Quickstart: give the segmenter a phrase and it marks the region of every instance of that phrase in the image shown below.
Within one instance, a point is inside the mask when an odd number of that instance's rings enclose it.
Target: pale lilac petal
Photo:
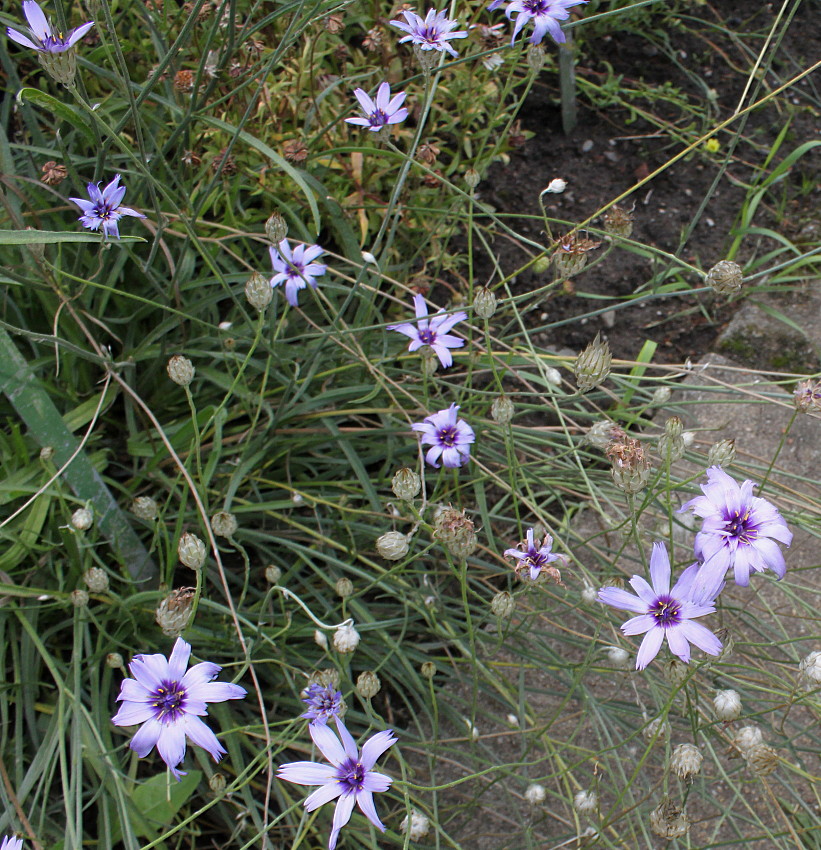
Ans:
[[[381,773],[371,771],[366,774],[363,784],[363,789],[373,793],[385,791],[391,786],[393,779]]]
[[[665,630],[660,628],[654,628],[647,632],[640,646],[636,660],[636,670],[644,670],[650,662],[655,658],[659,651],[664,637]]]
[[[163,724],[157,743],[157,750],[160,756],[172,770],[183,761],[186,750],[186,738],[183,725],[178,723],[175,724]]]
[[[340,783],[336,782],[333,774],[330,779],[325,781],[323,785],[308,795],[303,804],[307,811],[311,812],[323,805],[339,797],[343,792],[343,787]]]
[[[168,659],[168,676],[171,680],[179,682],[183,677],[190,658],[192,646],[181,638],[177,638],[171,653]],[[222,668],[216,668],[218,672]]]
[[[28,37],[14,29],[9,26],[6,30],[7,36],[13,41],[23,46],[37,50],[41,49],[41,45],[33,43]]]
[[[208,752],[217,763],[226,752],[213,731],[197,716],[186,715],[184,724],[179,724],[193,744],[199,746]]]
[[[331,832],[329,838],[329,850],[334,850],[338,839],[339,833],[343,827],[347,824],[350,819],[355,801],[355,794],[349,793],[341,796],[336,805]]]
[[[356,794],[356,802],[362,812],[375,827],[384,833],[386,828],[379,818],[376,812],[372,792],[364,790]]]
[[[670,651],[684,663],[689,663],[690,659],[690,646],[685,634],[683,627],[684,623],[679,626],[667,629],[665,631]]]
[[[669,593],[670,589],[670,578],[671,572],[669,558],[666,548],[663,543],[655,542],[653,546],[650,558],[650,572],[653,589],[657,595],[663,595]]]
[[[647,606],[654,605],[658,595],[643,577],[635,575],[628,581],[641,599]]]
[[[25,17],[33,34],[43,42],[53,33],[45,15],[41,8],[35,0],[23,0],[22,6]]]
[[[369,739],[363,746],[360,760],[363,766],[369,771],[371,770],[380,756],[390,747],[396,743],[397,739],[391,730],[386,730],[376,734]]]
[[[156,710],[153,705],[131,702],[125,702],[119,709],[117,713],[112,719],[112,724],[120,726],[129,726],[141,724],[154,718],[156,714]]]
[[[453,359],[449,349],[446,346],[439,343],[434,343],[431,347],[434,352],[437,356],[443,368],[448,368],[453,364]]]
[[[416,294],[413,299],[415,312],[417,319],[425,318],[428,314],[428,309],[424,297],[420,294]]]
[[[706,653],[715,656],[719,655],[723,648],[720,640],[708,629],[699,623],[688,620],[682,623],[678,628],[685,637],[690,642]]]
[[[366,92],[360,88],[354,89],[354,94],[363,111],[368,115],[376,111],[377,106]]]
[[[420,346],[422,345],[421,341],[417,341],[418,333],[417,327],[412,324],[408,323],[401,323],[403,324],[390,325],[386,326],[388,330],[395,331],[405,335],[413,340],[416,340]]]
[[[345,749],[338,738],[331,729],[324,725],[318,724],[311,724],[309,728],[309,732],[314,742],[322,754],[330,763],[337,767],[341,765],[347,757]]]
[[[122,683],[120,692],[116,698],[118,701],[123,700],[135,702],[143,702],[148,703],[154,701],[155,695],[136,680],[125,678]]]
[[[430,448],[425,455],[425,459],[428,464],[435,468],[439,468],[440,464],[437,463],[438,459],[443,455],[443,447],[436,445]]]
[[[313,786],[335,781],[336,769],[330,765],[304,761],[282,764],[277,771],[278,778],[286,780],[296,784]]]
[[[240,699],[246,697],[247,691],[242,687],[233,683],[213,682],[197,686],[189,691],[190,698],[201,700],[208,702],[220,702],[235,699]]]
[[[645,613],[629,619],[620,627],[623,633],[629,636],[646,633],[649,629],[656,629],[663,630],[658,627],[656,619],[650,613]]]
[[[71,47],[81,40],[86,33],[94,26],[94,22],[89,22],[72,30],[66,41],[66,46]]]
[[[163,730],[163,725],[159,722],[155,720],[149,720],[143,724],[130,741],[129,746],[141,758],[147,756],[157,743]]]
[[[622,588],[610,587],[602,587],[598,593],[598,599],[605,604],[610,605],[619,609],[641,614],[646,614],[648,605],[645,602]]]
[[[337,715],[334,719],[344,750],[348,758],[355,760],[359,757],[359,750],[353,738],[342,720]]]
[[[129,670],[134,678],[144,687],[150,691],[154,691],[162,685],[164,681],[171,678],[169,672],[167,659],[161,653],[151,655],[137,655],[129,665]]]

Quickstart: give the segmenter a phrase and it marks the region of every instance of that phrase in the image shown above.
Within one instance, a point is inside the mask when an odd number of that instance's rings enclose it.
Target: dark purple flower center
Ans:
[[[362,790],[367,771],[361,763],[356,761],[352,758],[348,758],[338,767],[336,777],[337,781],[343,785],[345,789],[344,793],[357,793]]]
[[[426,345],[433,345],[436,340],[436,334],[432,329],[426,328],[428,329],[420,329],[418,332],[418,337],[421,342]]]
[[[534,548],[527,549],[526,557],[523,559],[523,563],[528,566],[535,567],[539,569],[547,566],[549,562],[547,555],[543,554],[541,551]]]
[[[438,42],[440,37],[436,27],[432,26],[433,27],[422,27],[419,32],[419,37],[429,43],[434,44]]]
[[[304,264],[295,263],[284,258],[288,269],[288,273],[289,277],[294,278],[304,279]]]
[[[152,705],[156,710],[156,719],[168,723],[172,723],[179,719],[181,715],[185,713],[184,705],[186,694],[185,690],[181,688],[179,682],[174,681],[170,682],[164,681],[154,692],[154,700]]]
[[[725,534],[729,537],[735,539],[740,543],[747,544],[752,544],[757,537],[758,530],[751,518],[749,508],[742,513],[737,512],[725,522]]]
[[[524,0],[523,5],[524,10],[531,15],[536,16],[549,11],[550,3],[546,0]]]
[[[437,436],[440,444],[446,447],[453,447],[456,443],[458,435],[458,430],[456,426],[446,426],[438,430]]]
[[[94,215],[103,221],[107,221],[116,215],[116,208],[114,208],[108,203],[102,200],[94,209]],[[118,220],[119,216],[115,216],[115,221]]]
[[[385,126],[388,121],[388,117],[384,111],[380,109],[376,109],[369,117],[370,126],[380,128]]]
[[[656,601],[650,608],[648,613],[656,619],[656,623],[659,627],[666,628],[676,625],[681,622],[681,603],[677,600],[665,595],[657,597]]]

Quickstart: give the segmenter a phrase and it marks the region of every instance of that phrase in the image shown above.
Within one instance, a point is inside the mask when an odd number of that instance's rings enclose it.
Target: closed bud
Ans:
[[[579,814],[590,815],[595,813],[598,807],[598,800],[597,795],[594,791],[586,790],[580,790],[574,796],[574,807]]]
[[[730,439],[722,439],[711,446],[708,453],[708,466],[719,466],[726,467],[733,463],[736,454],[735,441]]]
[[[423,375],[429,377],[435,374],[440,364],[440,362],[436,354],[430,346],[424,346],[420,352],[420,359],[421,371]]]
[[[551,367],[544,367],[544,379],[549,384],[556,387],[560,387],[562,383],[562,376],[558,369]]]
[[[77,589],[71,592],[71,600],[74,607],[79,608],[87,607],[89,600],[89,595],[87,591],[82,589]]]
[[[759,745],[763,744],[763,735],[759,726],[753,725],[749,725],[739,729],[733,739],[733,744],[744,756],[751,749]]]
[[[260,312],[264,311],[272,301],[273,295],[273,289],[270,283],[270,280],[255,270],[245,283],[245,296],[250,305]]]
[[[219,511],[211,517],[211,526],[214,534],[221,537],[230,538],[235,534],[238,529],[238,522],[236,518],[232,513],[225,511]]]
[[[598,601],[598,591],[593,585],[586,584],[580,594],[583,601],[588,604],[592,604]]]
[[[656,717],[648,722],[642,731],[644,736],[647,741],[656,741],[657,743],[669,738],[670,732],[670,725],[663,717]]]
[[[539,45],[532,45],[528,48],[527,57],[527,64],[532,74],[538,74],[545,62],[545,50]]]
[[[401,532],[393,531],[381,535],[376,541],[376,547],[378,552],[384,559],[393,561],[400,560],[406,556],[409,550],[409,537]]]
[[[265,578],[268,583],[272,585],[278,585],[282,575],[282,570],[277,566],[272,564],[265,567]]]
[[[545,787],[537,783],[533,783],[527,787],[524,796],[528,803],[533,806],[542,804],[546,798],[546,791]]]
[[[421,478],[417,473],[408,468],[400,468],[394,475],[392,481],[392,490],[396,497],[404,501],[410,501],[416,497],[421,490]]]
[[[365,699],[372,699],[379,691],[381,687],[381,682],[377,674],[371,671],[366,671],[358,675],[356,682],[356,689],[359,695]]]
[[[473,168],[468,168],[464,176],[465,182],[470,190],[476,189],[481,179],[479,173]]]
[[[666,462],[672,463],[680,459],[684,455],[686,446],[683,436],[683,423],[679,417],[672,417],[667,420],[664,433],[659,437],[658,444],[658,452],[660,457]]]
[[[748,764],[755,773],[761,777],[767,776],[771,774],[777,769],[779,762],[779,758],[775,749],[768,745],[761,743],[748,748],[744,754]]]
[[[742,705],[740,695],[734,690],[729,689],[725,690],[718,690],[713,698],[713,702],[716,715],[718,719],[727,722],[735,720],[741,715]]]
[[[109,590],[109,580],[105,571],[98,567],[91,567],[84,573],[83,578],[90,592],[95,593],[103,593]]]
[[[671,658],[663,662],[663,673],[666,680],[675,687],[681,686],[687,678],[689,669],[689,665],[675,658]]]
[[[475,315],[482,319],[490,319],[496,311],[497,301],[496,295],[489,289],[485,287],[477,288],[474,298],[473,307]]]
[[[357,630],[351,624],[344,624],[335,631],[333,638],[333,643],[336,650],[343,654],[349,654],[354,652],[360,641],[360,636]]]
[[[322,630],[318,629],[314,631],[314,640],[317,645],[323,650],[327,650],[329,645],[328,642],[327,637]]]
[[[742,289],[743,283],[743,273],[741,267],[735,262],[728,260],[722,260],[713,266],[709,271],[706,278],[707,282],[717,294],[722,294],[729,295],[738,293]]]
[[[669,401],[672,394],[670,387],[666,386],[661,386],[654,389],[652,400],[653,404],[657,406],[661,406],[665,404]]]
[[[274,212],[267,220],[265,224],[265,230],[267,238],[273,245],[278,246],[280,242],[286,238],[288,231],[288,226],[283,216],[278,212]]]
[[[181,563],[187,567],[196,571],[201,569],[206,559],[206,546],[204,542],[195,535],[187,532],[182,535],[178,544],[178,556]]]
[[[411,841],[419,841],[428,834],[430,826],[430,822],[428,817],[414,808],[415,809],[411,809],[410,818],[406,815],[401,822],[400,826],[400,830],[403,834],[407,832]]]
[[[503,426],[508,426],[511,422],[515,412],[515,408],[513,403],[507,395],[501,395],[494,399],[491,405],[491,417],[494,421]]]
[[[799,664],[799,678],[803,685],[821,685],[821,651],[813,651],[803,658]]]
[[[501,619],[508,619],[513,613],[516,606],[515,600],[509,592],[505,591],[499,591],[493,598],[490,605],[492,613]]]
[[[632,234],[634,217],[631,211],[626,210],[614,204],[605,214],[603,221],[605,231],[613,236],[625,238],[629,238]]]
[[[700,772],[703,760],[703,756],[697,746],[687,743],[677,745],[673,751],[670,763],[671,770],[681,779],[687,781],[692,781],[692,777]]]
[[[115,652],[107,654],[106,659],[106,664],[109,668],[116,669],[124,669],[124,660],[121,654]]]
[[[679,806],[675,804],[665,796],[662,800],[661,804],[650,813],[650,827],[655,834],[665,839],[680,838],[687,834],[690,826],[688,818]]]
[[[473,521],[463,511],[459,511],[451,507],[443,507],[436,512],[433,519],[434,535],[451,554],[456,560],[463,560],[475,551],[478,545]]]
[[[212,793],[218,796],[223,794],[227,785],[226,777],[221,773],[217,772],[212,775],[209,780],[209,787]]]
[[[630,657],[629,653],[621,647],[615,646],[609,646],[605,648],[608,660],[612,665],[620,669],[625,669],[628,665]]]
[[[87,508],[79,508],[73,512],[71,519],[71,526],[78,531],[86,531],[93,525],[93,514],[91,510]]]
[[[551,261],[551,257],[545,254],[543,254],[535,260],[531,267],[534,274],[541,275],[548,271]]]
[[[159,507],[157,503],[153,498],[146,496],[142,496],[135,498],[131,505],[131,511],[137,517],[145,521],[152,521],[156,520],[159,514]]]
[[[354,589],[353,583],[346,577],[342,577],[337,580],[335,587],[336,592],[339,597],[343,599],[350,597],[353,593]]]
[[[574,371],[579,391],[583,393],[588,391],[599,385],[606,379],[610,372],[612,356],[607,341],[601,338],[601,334],[597,333],[595,338],[578,356],[574,365]]]
[[[54,455],[54,448],[51,446],[45,446],[41,448],[39,455],[42,462],[47,463],[51,461]]]
[[[188,386],[194,378],[195,370],[191,361],[187,358],[181,355],[175,355],[170,358],[167,365],[167,371],[170,379],[175,383],[184,387]]]
[[[625,432],[608,419],[596,421],[588,430],[583,438],[583,442],[601,450],[605,450],[613,443],[626,436]]]
[[[177,638],[185,630],[193,612],[193,605],[196,589],[189,587],[174,590],[161,601],[155,613],[155,620],[167,637]]]
[[[420,673],[422,677],[429,680],[433,679],[436,673],[436,665],[430,661],[425,661],[420,667]]]

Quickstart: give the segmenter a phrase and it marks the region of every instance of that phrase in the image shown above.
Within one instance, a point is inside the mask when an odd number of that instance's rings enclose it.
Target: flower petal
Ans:
[[[644,670],[650,662],[655,658],[659,651],[664,637],[664,629],[658,628],[654,628],[647,632],[638,651],[636,661],[636,670]]]
[[[366,770],[370,771],[380,756],[398,740],[395,736],[392,730],[386,730],[376,734],[366,741],[362,748],[360,762]]]
[[[343,827],[347,824],[350,819],[355,801],[355,796],[352,792],[341,796],[337,802],[332,824],[332,828],[329,839],[329,850],[334,850],[338,839],[339,833]]]

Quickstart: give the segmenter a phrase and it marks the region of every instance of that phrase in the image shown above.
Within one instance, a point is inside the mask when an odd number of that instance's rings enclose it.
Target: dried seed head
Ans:
[[[744,756],[750,749],[763,743],[763,735],[760,727],[753,725],[749,725],[739,729],[733,739],[733,744]]]
[[[563,278],[569,278],[580,272],[587,263],[587,254],[600,246],[602,242],[597,242],[579,236],[575,233],[569,233],[563,237],[556,243],[553,258],[555,262],[557,274]]]
[[[42,174],[41,181],[47,185],[54,186],[58,185],[67,177],[68,173],[67,169],[65,165],[59,164],[54,161],[47,161],[41,168]]]
[[[741,267],[735,262],[728,260],[722,260],[713,266],[709,271],[706,277],[707,282],[717,294],[722,294],[729,295],[738,293],[742,289],[743,283],[743,273]]]
[[[359,695],[365,699],[372,699],[378,693],[381,688],[381,682],[377,674],[371,671],[366,671],[359,674],[356,683],[356,689]]]
[[[41,448],[39,455],[41,462],[47,463],[51,461],[54,455],[54,448],[51,446],[45,446]]]
[[[688,743],[684,743],[675,747],[671,757],[670,766],[672,771],[681,779],[687,781],[692,781],[692,777],[700,772],[703,760],[703,756],[697,746]]]
[[[408,832],[411,841],[419,841],[428,834],[430,826],[430,822],[428,817],[413,807],[410,814],[410,821],[407,814],[402,820],[400,826],[400,830],[403,834]]]
[[[597,333],[596,337],[577,357],[574,366],[574,371],[579,392],[586,392],[601,384],[608,376],[610,372],[612,357],[608,342],[601,338],[601,334]]]
[[[336,650],[343,654],[348,654],[353,653],[360,641],[360,636],[357,630],[351,624],[344,624],[335,631],[333,638],[333,643]]]
[[[394,561],[400,560],[406,556],[409,550],[409,537],[401,532],[395,531],[391,531],[380,536],[376,541],[376,547],[378,552],[384,559]]]
[[[821,651],[813,651],[803,658],[799,664],[799,679],[802,684],[807,685],[821,685]]]
[[[492,613],[500,619],[508,619],[514,612],[516,605],[514,597],[508,591],[499,591],[493,598],[490,605]]]
[[[651,466],[644,453],[644,449],[638,440],[626,436],[609,443],[605,453],[612,463],[611,473],[615,484],[626,493],[635,494],[646,486],[651,474]]]
[[[542,804],[546,798],[546,791],[545,787],[537,783],[533,783],[528,786],[524,794],[525,798],[530,805],[534,806]]]
[[[106,664],[109,668],[116,669],[124,669],[124,659],[120,653],[115,652],[107,654],[106,659]]]
[[[307,158],[308,154],[308,150],[304,143],[298,139],[293,139],[283,143],[283,156],[289,161],[297,163],[303,163]]]
[[[491,405],[491,417],[494,421],[503,426],[508,426],[511,422],[515,412],[515,408],[513,403],[507,395],[501,395],[494,399]]]
[[[667,681],[675,687],[680,686],[686,680],[690,666],[676,658],[672,658],[663,662],[663,673]]]
[[[215,156],[211,164],[211,168],[215,173],[219,173],[224,177],[228,177],[236,174],[238,169],[235,159],[232,154],[228,153],[228,149],[224,148]]]
[[[466,184],[470,190],[474,190],[478,185],[481,179],[479,172],[475,168],[470,168],[466,170],[464,177]]]
[[[586,583],[580,594],[582,599],[585,603],[590,604],[597,602],[598,598],[598,590],[593,586]]]
[[[175,383],[184,387],[188,386],[194,378],[195,370],[191,361],[187,358],[181,355],[175,355],[170,358],[167,365],[167,371],[170,379]]]
[[[344,15],[339,13],[335,13],[327,16],[323,21],[324,29],[331,34],[339,34],[344,28]]]
[[[315,684],[335,690],[339,690],[340,679],[340,675],[338,670],[331,668],[325,668],[325,669],[314,671],[308,676],[308,686]]]
[[[648,722],[642,730],[644,738],[648,741],[652,741],[661,742],[669,738],[671,729],[669,724],[663,717],[656,717]]]
[[[109,580],[107,574],[103,569],[96,567],[91,567],[84,573],[83,578],[90,592],[95,593],[103,593],[109,590]]]
[[[436,666],[432,661],[427,661],[422,663],[420,667],[420,673],[424,679],[432,680],[436,673]]]
[[[335,589],[337,594],[340,598],[345,599],[351,596],[354,591],[353,583],[346,577],[342,577],[336,581]]]
[[[267,220],[265,224],[265,230],[267,238],[273,245],[277,246],[286,238],[288,231],[288,226],[284,217],[279,212],[274,211]]]
[[[475,315],[482,319],[488,320],[493,316],[496,310],[497,303],[497,299],[494,293],[489,289],[485,287],[480,287],[475,294],[473,304],[473,308]]]
[[[417,148],[416,154],[416,158],[422,162],[429,165],[434,165],[441,150],[436,145],[424,143]]]
[[[539,73],[543,66],[545,61],[545,53],[544,48],[540,45],[532,45],[528,48],[527,57],[527,63],[531,73],[535,75]]]
[[[613,236],[625,238],[629,238],[632,234],[634,218],[632,212],[625,209],[614,204],[605,214],[603,220],[605,231]]]
[[[238,522],[236,518],[232,513],[225,511],[219,511],[211,517],[211,526],[215,535],[226,538],[232,538],[238,529]]]
[[[747,763],[756,774],[761,777],[767,776],[773,773],[777,768],[780,760],[776,750],[772,747],[763,743],[751,746],[745,751],[744,755]]]
[[[244,289],[246,298],[250,305],[260,312],[264,311],[272,301],[273,295],[273,288],[271,287],[269,279],[255,270],[250,276],[247,281]]]
[[[363,48],[369,52],[374,52],[380,48],[384,40],[384,32],[378,25],[368,30],[363,41]]]
[[[193,605],[195,594],[195,588],[190,587],[176,589],[170,593],[160,602],[155,614],[156,621],[166,636],[174,638],[179,637],[187,626],[193,611]]]
[[[175,74],[173,84],[174,88],[178,91],[183,92],[189,92],[193,89],[195,77],[193,71],[188,69],[182,69]]]
[[[603,419],[593,424],[586,432],[582,442],[590,445],[601,450],[607,450],[611,444],[616,445],[620,443],[626,437],[626,433],[614,423],[607,419]]]
[[[272,564],[265,568],[265,580],[272,585],[278,585],[281,578],[282,574],[281,569],[277,566]]]
[[[688,833],[690,825],[688,818],[679,806],[675,804],[665,796],[659,806],[650,813],[650,826],[652,831],[661,837],[669,839],[682,837]]]
[[[463,511],[459,511],[451,507],[443,507],[436,511],[433,521],[434,535],[451,554],[456,560],[463,560],[475,551],[478,544],[473,521]]]
[[[740,696],[735,690],[729,689],[725,690],[718,690],[713,699],[714,708],[717,718],[723,721],[727,722],[735,720],[741,715],[742,707]]]
[[[574,796],[574,807],[579,814],[590,815],[595,813],[598,807],[598,798],[596,793],[591,790],[580,790]]]
[[[421,489],[421,478],[416,472],[408,468],[400,468],[394,475],[392,481],[392,490],[396,497],[404,501],[411,501],[418,495]]]
[[[222,773],[216,772],[209,778],[209,790],[215,795],[219,796],[223,794],[227,785],[227,781],[225,776]]]
[[[89,600],[89,595],[87,591],[83,589],[77,589],[71,592],[71,601],[75,608],[83,608],[87,607]]]
[[[79,508],[72,513],[71,520],[71,526],[78,531],[86,531],[93,525],[93,514],[91,510],[87,508]]]
[[[134,499],[131,505],[131,510],[134,515],[140,519],[147,521],[151,521],[156,520],[159,514],[159,507],[157,503],[153,498],[146,496],[141,496]]]
[[[196,571],[201,569],[205,561],[207,552],[205,543],[194,534],[186,532],[181,537],[178,544],[178,556],[181,563],[187,567]]]
[[[806,413],[813,412],[821,412],[821,382],[809,380],[797,382],[794,392],[794,401],[796,409],[800,412]]]

